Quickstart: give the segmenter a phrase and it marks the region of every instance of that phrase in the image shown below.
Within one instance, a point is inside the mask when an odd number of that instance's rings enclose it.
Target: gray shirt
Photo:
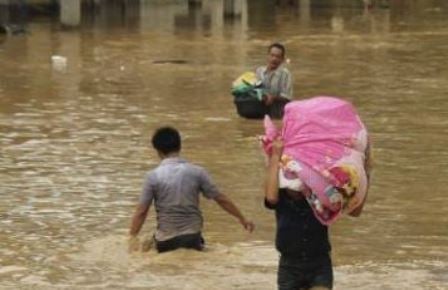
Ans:
[[[272,96],[280,96],[287,99],[292,99],[293,92],[292,85],[292,79],[291,74],[287,68],[283,66],[278,67],[275,71],[268,71],[266,66],[256,68],[256,73],[257,79],[261,80],[264,86]]]
[[[140,204],[151,205],[154,200],[157,217],[157,229],[154,237],[159,241],[164,241],[180,235],[197,233],[202,230],[203,221],[202,214],[199,208],[199,199],[201,191],[205,198],[214,198],[219,195],[219,191],[213,183],[205,169],[199,166],[194,165],[179,157],[164,159],[159,166],[147,173],[140,201]]]

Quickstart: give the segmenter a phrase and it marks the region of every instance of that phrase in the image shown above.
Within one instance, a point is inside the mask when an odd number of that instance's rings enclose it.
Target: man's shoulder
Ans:
[[[152,169],[147,171],[145,174],[145,180],[147,184],[152,184],[154,185],[160,182],[176,182],[170,178],[166,178],[171,176],[173,168],[170,168],[175,164],[160,164]],[[191,178],[200,178],[208,173],[203,167],[186,161],[185,162],[179,163],[177,165],[181,164],[182,168],[181,171],[181,175],[190,177]]]
[[[181,165],[184,169],[185,171],[198,174],[207,173],[207,170],[203,167],[195,163],[194,163],[180,157],[179,162],[174,163],[162,164],[161,164],[154,169],[152,170],[156,172],[166,171],[164,170],[168,169],[164,166],[177,166]]]
[[[281,73],[285,73],[286,74],[291,75],[291,73],[289,69],[285,66],[281,66],[279,70]]]
[[[279,189],[278,195],[278,199],[276,203],[274,204],[270,203],[265,197],[264,202],[264,204],[267,209],[276,210],[276,211],[280,210],[281,211],[284,206],[284,202],[285,196],[283,192],[284,192],[284,189]]]
[[[267,70],[267,66],[258,66],[255,70],[256,73],[258,74],[263,73]]]
[[[201,174],[208,174],[207,170],[202,166],[194,163],[189,162],[185,164],[189,169],[190,170],[200,175]]]
[[[166,170],[167,164],[168,166],[170,165],[162,162],[153,167],[153,168],[146,171],[145,175],[146,179],[156,180],[158,176]]]
[[[154,168],[147,171],[146,170],[145,176],[145,178],[148,182],[149,180],[154,181],[156,179],[157,175],[157,171],[160,165],[158,165],[158,166]]]

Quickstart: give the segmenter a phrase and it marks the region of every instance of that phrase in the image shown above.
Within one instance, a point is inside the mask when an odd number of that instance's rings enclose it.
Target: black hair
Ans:
[[[179,132],[175,128],[169,127],[162,127],[157,129],[154,134],[152,138],[152,144],[155,149],[160,152],[166,155],[170,153],[179,152],[181,148],[181,140]]]
[[[285,49],[284,45],[283,45],[279,43],[275,43],[271,44],[268,48],[268,52],[269,54],[272,48],[276,48],[282,51],[282,57],[284,57],[286,53],[286,49]]]

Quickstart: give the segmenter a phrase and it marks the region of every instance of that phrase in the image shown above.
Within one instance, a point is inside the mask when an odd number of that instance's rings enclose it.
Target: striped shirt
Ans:
[[[292,79],[291,74],[287,68],[283,66],[278,67],[275,71],[268,71],[266,66],[263,66],[256,69],[256,73],[257,79],[261,80],[265,89],[267,89],[268,93],[274,96],[279,96],[291,100],[293,94],[292,83]]]

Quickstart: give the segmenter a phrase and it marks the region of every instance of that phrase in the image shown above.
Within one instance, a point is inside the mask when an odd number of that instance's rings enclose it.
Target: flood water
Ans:
[[[237,116],[229,93],[231,82],[240,74],[266,62],[266,46],[277,40],[285,43],[294,81],[295,99],[322,95],[341,96],[355,104],[372,135],[375,168],[371,190],[363,215],[357,219],[344,218],[331,227],[332,253],[335,269],[335,289],[448,289],[448,198],[446,187],[448,170],[448,1],[391,1],[389,7],[380,5],[369,11],[356,1],[291,1],[275,5],[274,1],[242,0],[241,14],[223,18],[223,0],[204,0],[203,5],[188,5],[187,1],[143,1],[138,5],[122,6],[111,2],[84,13],[80,29],[63,30],[55,17],[35,17],[28,24],[28,34],[0,38],[0,289],[243,289],[248,290],[275,289],[278,256],[273,245],[275,227],[273,215],[262,207],[264,160],[256,137],[263,132],[261,121],[242,120]],[[177,127],[183,133],[183,157],[207,168],[222,191],[228,194],[258,226],[253,234],[245,233],[237,223],[212,202],[202,201],[208,252],[202,253],[181,250],[161,255],[152,252],[128,254],[126,242],[130,219],[139,195],[145,171],[156,166],[159,160],[148,144],[154,128],[167,124]],[[62,70],[52,68],[50,59],[54,54],[67,57],[67,68]],[[150,236],[154,228],[154,214],[152,210],[141,234]]]

